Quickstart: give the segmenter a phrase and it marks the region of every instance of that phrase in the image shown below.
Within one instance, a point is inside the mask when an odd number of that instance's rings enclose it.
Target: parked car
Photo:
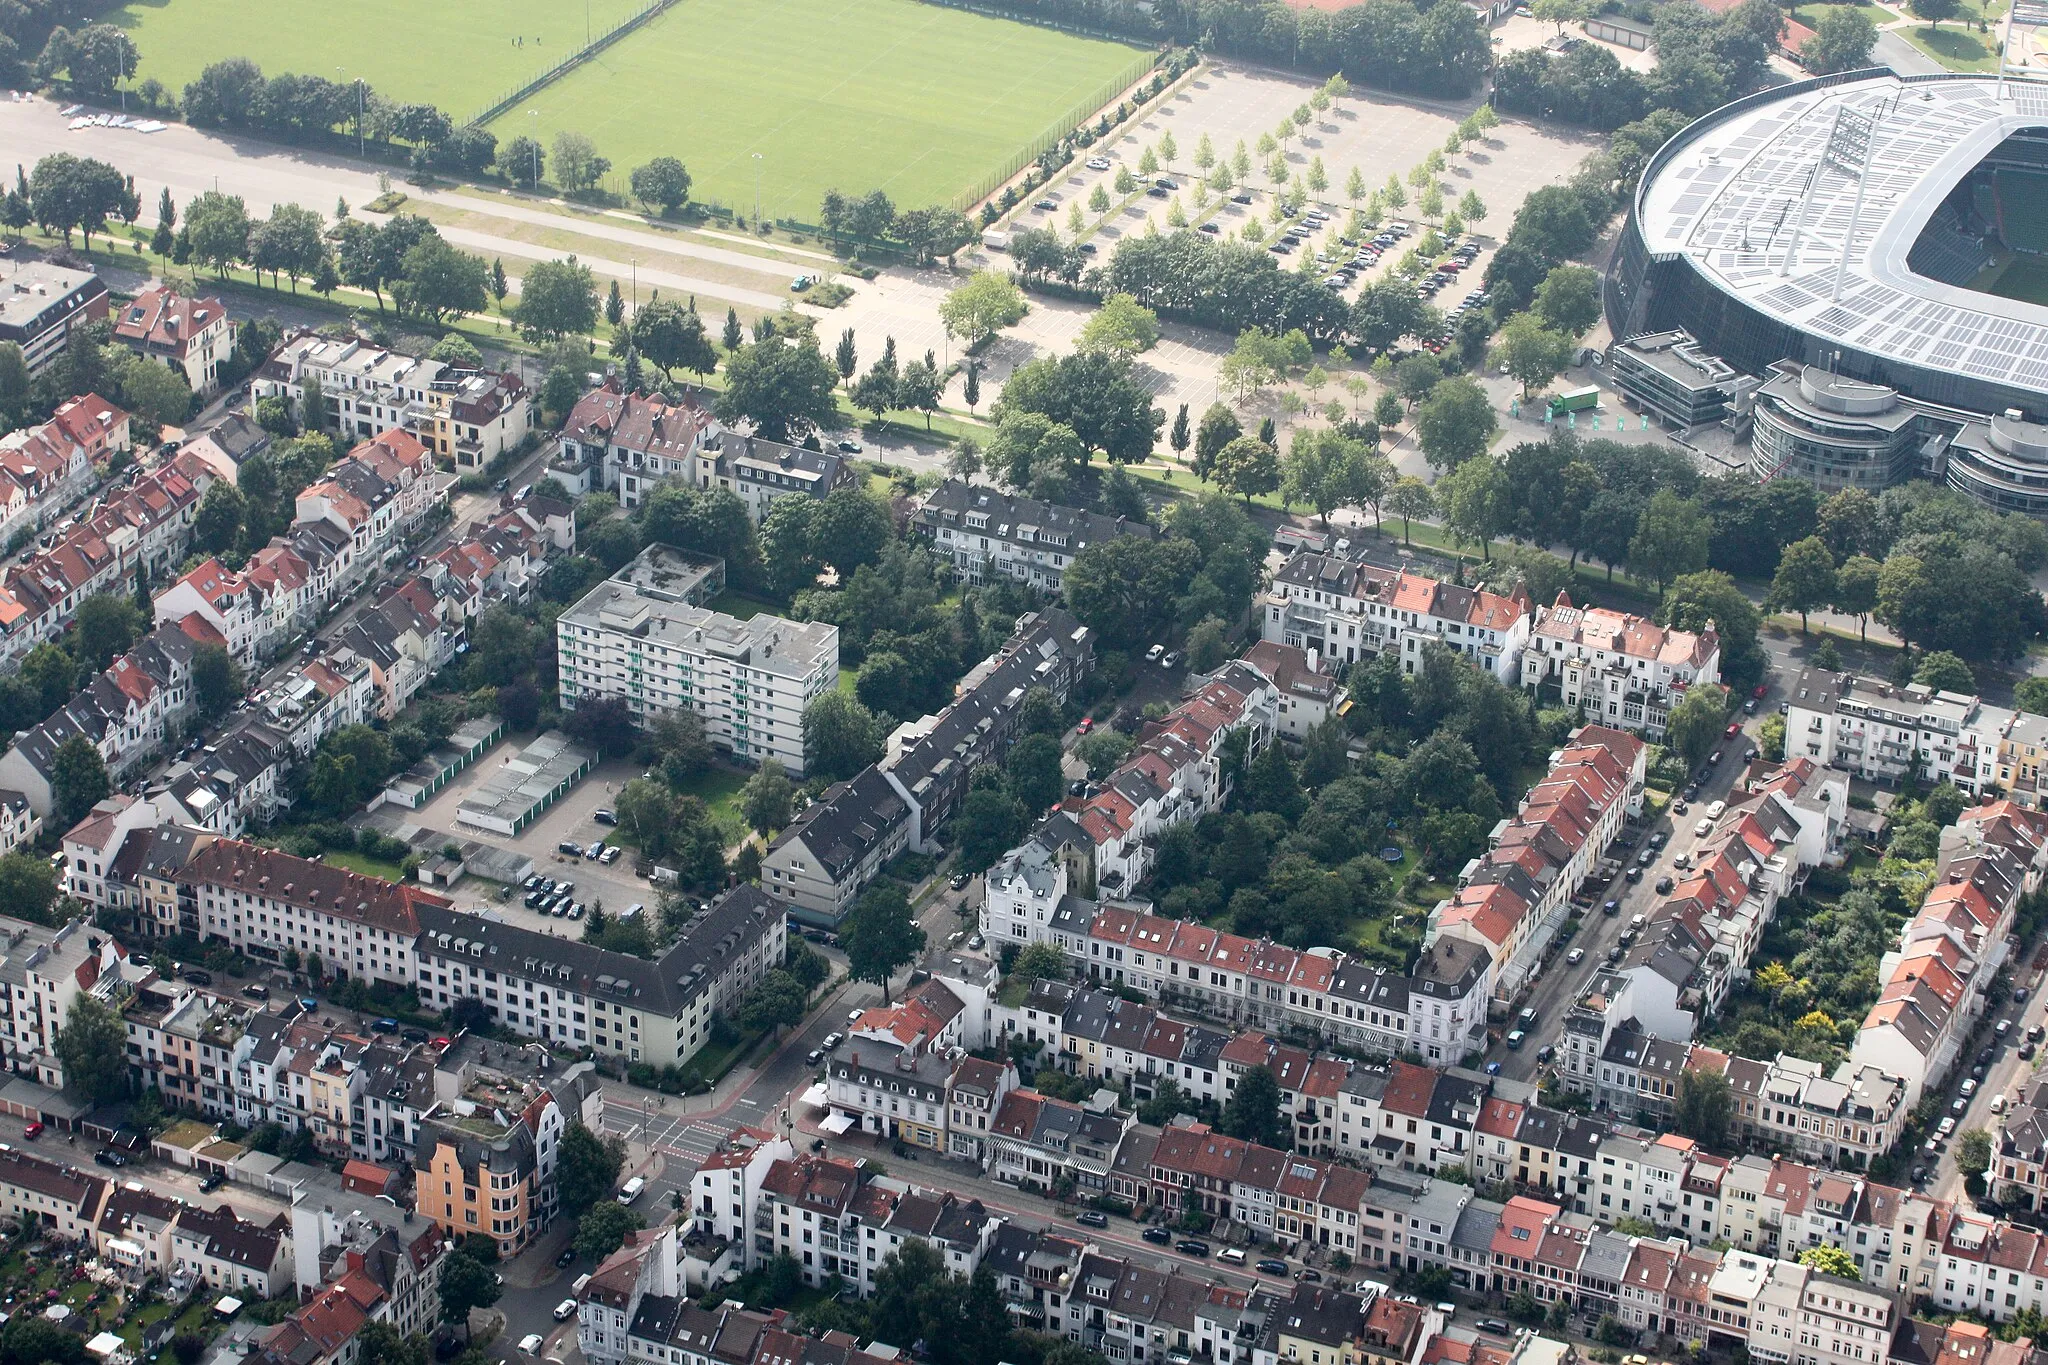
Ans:
[[[1523,1044],[1526,1036],[1522,1030],[1518,1029],[1509,1032],[1506,1038],[1506,1046],[1511,1050],[1519,1050]]]
[[[226,1177],[218,1171],[210,1171],[198,1181],[200,1192],[211,1193],[221,1187],[225,1182]]]
[[[1173,1240],[1171,1232],[1163,1226],[1155,1225],[1146,1228],[1142,1234],[1143,1240],[1156,1244],[1169,1244]]]
[[[806,1064],[813,1066],[817,1065],[823,1060],[824,1054],[823,1049],[812,1049],[806,1056]]]
[[[103,1148],[95,1153],[94,1159],[96,1163],[106,1167],[115,1168],[125,1167],[128,1163],[128,1158],[119,1152],[109,1148]]]
[[[1108,1227],[1108,1217],[1101,1210],[1087,1209],[1079,1212],[1075,1215],[1075,1221],[1082,1225],[1099,1229]]]
[[[1085,162],[1087,169],[1100,171],[1110,169],[1111,164],[1108,159],[1099,156],[1090,158]]]
[[[576,1252],[572,1246],[565,1249],[555,1260],[555,1265],[559,1268],[565,1268],[573,1263],[576,1258]]]
[[[615,812],[608,808],[600,808],[592,812],[592,819],[597,823],[609,826],[614,826],[618,823]]]
[[[956,891],[963,889],[971,879],[969,873],[956,873],[949,881],[949,889]]]
[[[23,1132],[24,1138],[32,1141],[38,1139],[45,1130],[45,1125],[40,1121],[33,1121],[25,1125]]]
[[[1210,1254],[1210,1247],[1205,1243],[1198,1240],[1184,1239],[1175,1243],[1175,1248],[1180,1254],[1198,1258],[1207,1258]]]
[[[1567,955],[1567,961],[1568,965],[1576,965],[1583,961],[1586,952],[1581,948],[1573,948]]]
[[[855,454],[862,453],[863,447],[859,441],[850,439],[841,439],[836,444],[837,450],[842,453]]]
[[[1505,1322],[1495,1319],[1482,1319],[1476,1325],[1478,1330],[1485,1333],[1503,1336],[1511,1335],[1511,1330]]]
[[[577,1315],[578,1307],[577,1299],[572,1298],[566,1298],[555,1307],[552,1316],[559,1323]]]

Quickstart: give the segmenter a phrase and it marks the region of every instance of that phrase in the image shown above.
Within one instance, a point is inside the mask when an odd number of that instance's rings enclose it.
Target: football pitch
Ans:
[[[155,78],[176,95],[209,64],[237,54],[255,61],[268,77],[290,72],[342,82],[363,79],[389,101],[432,103],[458,121],[469,118],[585,45],[586,6],[546,0],[354,0],[342,7],[325,0],[263,0],[257,7],[240,0],[129,0],[103,17],[131,32],[140,54],[137,78]],[[647,0],[588,0],[589,31],[602,34],[644,6]]]
[[[658,155],[677,156],[693,175],[693,197],[753,215],[758,172],[761,212],[815,223],[822,193],[833,187],[853,197],[880,188],[902,209],[945,202],[978,184],[1070,112],[1121,78],[1142,75],[1149,54],[1133,47],[909,0],[679,0],[669,11],[491,124],[502,141],[526,132],[547,141],[561,129],[583,132],[613,164],[612,187],[624,190],[625,171]]]
[[[2048,305],[2048,257],[2020,254],[2014,257],[1987,286],[1973,286],[1996,296],[2036,304]]]

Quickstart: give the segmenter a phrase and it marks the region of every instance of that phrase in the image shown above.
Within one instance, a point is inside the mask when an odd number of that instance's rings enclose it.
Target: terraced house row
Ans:
[[[1533,605],[1522,588],[1506,596],[1440,581],[1411,571],[1402,559],[1377,560],[1375,547],[1340,543],[1332,550],[1298,550],[1277,573],[1261,604],[1265,640],[1313,652],[1338,667],[1392,653],[1406,673],[1415,673],[1429,644],[1446,646],[1475,667],[1507,685],[1525,687],[1602,725],[1661,737],[1671,709],[1692,686],[1719,686],[1720,644],[1713,629],[1691,632],[1663,627],[1643,617],[1602,608],[1580,608],[1563,592],[1548,606]]]

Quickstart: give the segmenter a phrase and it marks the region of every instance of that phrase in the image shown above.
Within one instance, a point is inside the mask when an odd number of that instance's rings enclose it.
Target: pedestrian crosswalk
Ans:
[[[605,1133],[642,1142],[680,1164],[686,1172],[696,1169],[735,1130],[743,1125],[746,1115],[697,1118],[668,1113],[622,1097],[606,1094],[600,1126]]]

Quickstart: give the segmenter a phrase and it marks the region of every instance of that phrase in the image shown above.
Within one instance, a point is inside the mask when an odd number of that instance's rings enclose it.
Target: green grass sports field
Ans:
[[[341,81],[363,79],[389,99],[432,103],[458,120],[468,118],[584,45],[585,5],[543,0],[355,0],[344,6],[318,0],[131,0],[104,17],[130,31],[142,56],[138,78],[154,77],[177,93],[208,64],[231,55],[247,55],[269,76],[289,72]],[[644,6],[645,0],[589,0],[591,30],[601,33]]]
[[[492,124],[501,141],[525,132],[582,131],[611,162],[620,188],[624,171],[657,155],[679,156],[694,177],[693,196],[753,213],[757,151],[763,213],[815,222],[821,193],[831,187],[854,196],[881,187],[901,209],[943,202],[974,185],[1080,103],[1145,59],[1136,48],[908,0],[681,0],[662,16]],[[224,3],[228,0],[172,0],[172,4]]]
[[[1984,291],[1996,296],[2030,303],[2048,305],[2048,258],[2018,254],[1997,276]]]

